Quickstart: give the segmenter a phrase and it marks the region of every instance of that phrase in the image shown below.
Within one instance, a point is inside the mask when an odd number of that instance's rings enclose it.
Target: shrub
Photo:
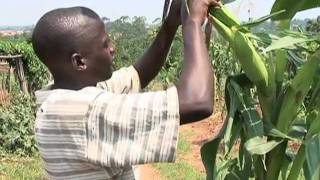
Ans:
[[[35,120],[35,112],[36,106],[34,98],[28,95],[21,93],[12,93],[11,104],[7,106],[0,106],[0,154],[11,153],[19,155],[26,155],[28,156],[34,154],[37,150],[35,143],[34,133],[33,129]]]

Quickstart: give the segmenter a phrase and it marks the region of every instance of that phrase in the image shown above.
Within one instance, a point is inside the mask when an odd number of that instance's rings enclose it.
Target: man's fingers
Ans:
[[[211,0],[209,1],[210,5],[210,6],[217,7],[221,7],[222,5],[221,1],[219,0]]]

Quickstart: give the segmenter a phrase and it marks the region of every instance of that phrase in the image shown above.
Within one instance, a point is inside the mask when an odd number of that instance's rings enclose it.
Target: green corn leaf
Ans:
[[[223,161],[222,160],[219,164],[219,166],[217,170],[217,175],[212,179],[227,179],[227,177],[230,171],[230,167],[235,167],[233,166],[237,164],[237,160],[233,158],[234,159],[227,159]]]
[[[245,143],[245,147],[248,152],[253,155],[255,154],[259,155],[263,155],[269,152],[273,149],[278,145],[284,141],[282,140],[274,140],[268,141],[265,139],[261,137],[255,137],[250,139]]]
[[[288,53],[288,60],[294,64],[297,68],[300,68],[305,62],[305,60],[296,55],[293,51],[289,50]]]
[[[307,117],[308,133],[307,131],[306,139],[308,139],[316,134],[320,133],[320,113],[316,110],[315,110],[311,112],[310,113]]]
[[[217,155],[220,142],[223,139],[219,138],[217,138],[205,144],[201,147],[200,153],[201,151],[201,158],[206,170],[208,180],[214,180],[216,168],[216,157]]]
[[[288,180],[297,180],[297,176],[298,177],[300,172],[303,167],[303,165],[305,161],[305,146],[306,145],[302,144],[299,149],[298,153],[296,155],[291,168],[288,178]]]
[[[312,89],[312,93],[309,105],[308,104],[307,111],[309,112],[315,109],[316,110],[320,111],[320,65],[317,70],[316,74],[313,80]]]
[[[246,35],[250,38],[264,44],[269,46],[271,43],[279,39],[279,37],[275,35],[269,33],[263,32],[259,33],[254,33],[256,34],[247,33]]]
[[[287,133],[290,128],[291,125],[297,114],[297,111],[311,87],[313,78],[316,73],[320,63],[319,59],[318,59],[320,55],[320,50],[319,50],[311,56],[310,57],[308,61],[303,65],[295,77],[291,81],[288,87],[284,96],[283,101],[279,115],[276,128],[278,129],[284,133]]]
[[[239,84],[234,81],[231,80],[230,83],[232,87],[236,93],[240,103],[241,103],[240,108],[240,112],[246,125],[249,137],[262,136],[264,133],[263,128],[263,124],[261,119],[255,108],[252,98],[249,93],[243,90]]]
[[[264,16],[258,19],[251,22],[245,23],[246,24],[241,24],[240,28],[241,27],[246,28],[251,28],[256,26],[268,20],[273,17],[283,13],[286,11],[284,10],[280,10],[280,11],[272,13],[266,16]]]
[[[298,140],[285,134],[278,130],[269,122],[264,122],[264,126],[265,132],[268,136],[279,138],[281,138],[293,141],[298,141]]]
[[[240,74],[238,75],[229,77],[227,80],[226,87],[226,98],[227,98],[229,103],[228,110],[228,118],[227,116],[228,123],[224,137],[225,147],[225,153],[229,153],[235,142],[238,138],[240,134],[240,130],[242,129],[243,123],[244,122],[241,118],[239,113],[237,114],[236,115],[236,111],[240,112],[240,110],[242,107],[243,99],[241,99],[241,95],[239,93],[240,89],[234,89],[237,88],[242,87],[251,88],[252,84],[245,74]],[[240,85],[236,87],[233,86],[233,83]]]
[[[248,179],[250,177],[252,170],[252,158],[250,154],[245,150],[244,146],[246,138],[245,133],[243,128],[240,134],[241,143],[240,141],[240,143],[238,160],[239,162],[239,166],[241,170],[243,179]]]
[[[282,179],[280,180],[287,180],[287,176],[290,171],[288,171],[289,167],[292,163],[293,160],[290,155],[289,156],[287,152],[285,155],[285,158],[283,160],[281,169],[280,174],[281,172],[281,177]]]
[[[255,154],[260,155],[264,155],[269,152],[273,149],[278,145],[284,141],[282,140],[274,140],[268,141],[265,139],[261,137],[255,137],[250,139],[245,143],[245,147],[248,152],[253,155]]]
[[[236,116],[236,112],[239,110],[240,102],[237,95],[235,90],[231,87],[230,81],[235,80],[239,82],[242,82],[242,85],[245,85],[246,81],[243,81],[243,75],[237,75],[239,76],[230,77],[227,79],[225,91],[226,97],[226,103],[228,111],[227,117],[226,120],[226,126],[224,134],[225,148],[225,152],[227,152],[228,153],[231,149],[234,143],[234,142],[238,136],[238,130],[242,129],[238,127],[240,121],[238,120]]]
[[[285,12],[276,16],[272,17],[272,20],[289,20],[293,18],[297,12],[313,8],[319,7],[320,5],[320,0],[300,0],[296,1],[288,0],[276,0],[276,1],[273,5],[271,12],[272,13],[277,12],[281,10],[285,10]]]
[[[311,179],[313,180],[317,180],[320,179],[320,139],[320,134],[316,135],[318,136],[315,136],[311,139],[305,143],[306,149],[306,160],[307,168],[304,170],[309,174]]]
[[[295,38],[290,36],[286,36],[284,37],[283,37],[274,42],[264,50],[264,53],[274,50],[286,48],[293,48],[291,47],[299,43],[303,43],[313,41],[316,39],[300,38]]]

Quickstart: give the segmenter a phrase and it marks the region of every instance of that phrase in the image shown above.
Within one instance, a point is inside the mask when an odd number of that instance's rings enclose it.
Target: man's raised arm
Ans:
[[[184,64],[179,82],[177,83],[177,87],[179,102],[180,122],[183,124],[200,120],[211,115],[213,111],[213,98],[214,84],[213,73],[210,58],[206,47],[204,34],[201,27],[207,16],[209,6],[218,6],[218,1],[214,0],[189,0],[188,9],[186,4],[183,5],[181,10],[182,24],[182,28],[184,43]]]
[[[144,54],[134,65],[134,66],[137,71],[139,75],[141,84],[141,88],[146,87],[149,83],[158,73],[161,69],[165,61],[176,32],[180,24],[180,14],[181,0],[173,0],[168,17],[167,18],[161,28],[155,39],[151,45]]]

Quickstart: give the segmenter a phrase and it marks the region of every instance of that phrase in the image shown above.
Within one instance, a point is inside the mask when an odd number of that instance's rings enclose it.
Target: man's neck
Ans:
[[[53,84],[52,89],[62,89],[75,90],[79,90],[89,86],[93,86],[92,85],[85,83],[81,83],[77,81],[73,80],[57,80],[55,79]]]

